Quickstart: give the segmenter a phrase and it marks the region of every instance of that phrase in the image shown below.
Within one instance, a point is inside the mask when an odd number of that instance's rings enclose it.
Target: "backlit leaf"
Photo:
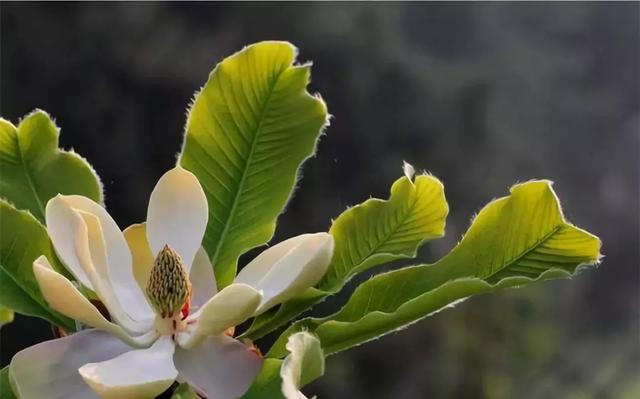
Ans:
[[[262,42],[250,46],[222,61],[212,72],[207,83],[196,96],[188,117],[184,144],[179,163],[198,177],[208,198],[210,214],[203,245],[211,257],[219,287],[229,284],[235,276],[238,256],[250,249],[266,243],[273,237],[277,218],[288,201],[298,177],[298,170],[303,161],[314,154],[317,140],[327,121],[327,109],[322,100],[309,94],[306,90],[310,75],[310,64],[295,65],[296,50],[291,44],[284,42]]]
[[[60,271],[61,267],[57,261],[45,228],[28,211],[18,210],[4,200],[0,200],[0,305],[4,306],[26,315],[40,317],[68,330],[72,330],[75,326],[73,321],[50,309],[43,298],[33,272],[32,262],[41,255],[45,255]]]
[[[44,223],[46,202],[59,193],[82,195],[102,203],[102,186],[95,172],[84,159],[73,151],[63,151],[58,148],[59,130],[46,112],[37,110],[26,116],[17,126],[0,117],[0,189],[0,198],[4,198],[17,208],[29,210],[40,222]]]
[[[351,277],[375,266],[395,260],[415,257],[417,250],[424,242],[443,236],[448,207],[441,182],[433,176],[425,174],[417,176],[414,181],[412,167],[405,165],[412,170],[394,183],[391,188],[391,194],[389,200],[370,199],[343,212],[333,223],[330,231],[335,241],[335,248],[333,258],[328,270],[318,287],[307,290],[304,295],[256,318],[250,329],[244,335],[254,340],[261,337],[330,295],[339,292]]]
[[[471,295],[489,292],[506,287],[519,286],[541,280],[571,276],[583,265],[598,263],[600,243],[598,238],[568,223],[563,215],[557,198],[548,181],[533,181],[513,186],[510,196],[493,201],[478,214],[461,242],[445,257],[434,264],[410,267],[379,275],[359,286],[344,307],[336,313],[325,318],[307,318],[296,323],[285,331],[270,351],[269,356],[285,356],[284,346],[288,336],[298,331],[307,330],[318,336],[326,354],[335,353],[404,327]]]

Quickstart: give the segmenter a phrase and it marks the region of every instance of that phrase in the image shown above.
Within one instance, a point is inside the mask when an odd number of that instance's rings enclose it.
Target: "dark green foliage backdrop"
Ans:
[[[638,293],[639,272],[638,188],[640,31],[638,3],[504,4],[500,3],[310,4],[267,3],[211,4],[134,3],[126,4],[23,4],[1,3],[1,115],[14,121],[37,106],[50,112],[62,127],[61,144],[74,148],[92,162],[105,183],[107,205],[121,227],[143,220],[148,196],[158,177],[173,164],[181,141],[186,105],[217,61],[249,43],[267,39],[290,40],[300,48],[302,60],[314,60],[312,90],[322,93],[334,118],[317,156],[306,165],[303,182],[280,222],[276,240],[303,232],[326,230],[332,217],[371,195],[386,198],[390,184],[401,174],[402,159],[433,173],[443,181],[451,208],[446,237],[421,252],[420,260],[430,262],[446,252],[459,239],[473,213],[492,198],[503,195],[512,183],[532,178],[552,178],[567,211],[567,217],[603,239],[604,264],[570,281],[561,281],[474,299],[398,333],[329,359],[326,376],[311,388],[322,397],[379,398],[544,398],[630,398],[640,396]],[[2,330],[2,366],[17,350],[51,336],[45,324],[20,318]],[[339,297],[317,309],[320,314],[337,307]]]

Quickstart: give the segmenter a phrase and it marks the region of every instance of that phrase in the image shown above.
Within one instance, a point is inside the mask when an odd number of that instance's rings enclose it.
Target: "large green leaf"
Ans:
[[[45,111],[36,110],[24,118],[17,127],[8,121],[0,118],[0,189],[0,198],[5,198],[17,208],[29,210],[38,220],[44,223],[45,207],[48,200],[59,193],[84,195],[98,202],[102,202],[102,187],[96,173],[85,160],[73,151],[58,150],[59,130]]]
[[[11,388],[9,380],[9,365],[0,370],[0,399],[17,399]]]
[[[73,321],[50,309],[43,298],[33,272],[32,262],[41,255],[45,255],[52,263],[54,267],[61,268],[54,254],[49,238],[45,229],[28,211],[18,210],[4,200],[0,200],[0,305],[7,307],[23,314],[40,317],[68,330],[72,330],[75,326]]]
[[[326,318],[306,318],[292,325],[279,339],[270,351],[269,356],[279,357],[285,355],[284,345],[288,336],[297,331],[308,330],[320,338],[325,353],[334,353],[404,327],[468,296],[507,287],[523,285],[539,280],[572,276],[581,265],[596,263],[599,259],[600,242],[598,238],[566,222],[555,194],[547,181],[533,181],[512,187],[510,196],[493,201],[478,214],[463,239],[451,253],[435,264],[410,267],[379,275],[359,286],[347,303],[340,311]]]
[[[339,291],[351,277],[374,266],[398,259],[415,257],[417,250],[425,241],[443,236],[448,207],[441,182],[434,177],[426,174],[420,175],[413,180],[413,168],[409,165],[405,165],[406,175],[393,183],[389,200],[371,199],[344,212],[333,222],[330,232],[335,240],[335,250],[329,269],[318,287],[307,290],[303,295],[288,302],[279,307],[256,318],[245,336],[252,339],[260,338],[325,298]]]
[[[211,257],[219,287],[229,284],[235,276],[238,256],[250,249],[266,243],[273,237],[277,218],[291,195],[301,163],[314,153],[317,140],[327,121],[327,111],[324,102],[318,97],[311,96],[306,90],[310,75],[310,64],[294,65],[296,50],[291,44],[284,42],[262,42],[250,46],[222,61],[212,72],[207,83],[197,95],[188,116],[184,144],[179,163],[198,177],[206,193],[210,210],[209,220],[203,244]]]

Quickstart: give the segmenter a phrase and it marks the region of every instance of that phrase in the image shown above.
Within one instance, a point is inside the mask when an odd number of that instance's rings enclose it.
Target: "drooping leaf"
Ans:
[[[321,347],[320,341],[314,336],[307,332],[301,332],[291,335],[288,339],[286,347],[290,354],[284,359],[280,372],[282,380],[282,392],[287,399],[302,399],[307,398],[300,392],[300,388],[312,381],[324,375],[325,357]]]
[[[0,327],[7,324],[12,322],[14,319],[14,313],[11,309],[4,306],[0,305]]]
[[[280,375],[280,371],[283,361],[279,359],[266,358],[264,362],[261,370],[256,379],[246,394],[242,396],[242,399],[284,399],[281,388],[282,382]]]
[[[198,177],[208,198],[210,214],[203,245],[211,257],[219,287],[223,287],[231,282],[235,275],[239,255],[270,240],[273,235],[277,218],[288,201],[297,178],[300,164],[314,153],[317,140],[327,121],[327,108],[320,98],[311,96],[306,90],[310,75],[310,65],[294,65],[296,50],[291,44],[284,42],[262,42],[250,46],[222,61],[211,74],[208,81],[196,97],[188,116],[184,145],[178,162]]]
[[[45,111],[36,110],[24,118],[17,127],[8,121],[0,118],[0,189],[0,198],[6,199],[17,208],[29,210],[39,221],[44,223],[45,208],[48,200],[59,193],[84,195],[98,202],[102,202],[102,186],[95,172],[85,160],[73,151],[63,151],[58,148],[59,130]]]
[[[0,399],[17,399],[11,388],[9,378],[9,365],[0,370]]]
[[[288,336],[297,331],[307,330],[318,336],[326,354],[335,353],[404,327],[471,295],[489,292],[501,288],[524,285],[535,281],[572,276],[581,265],[594,264],[599,260],[600,242],[597,237],[566,222],[555,194],[548,181],[533,181],[512,187],[510,196],[493,201],[480,212],[462,240],[447,256],[434,264],[410,267],[379,275],[359,286],[342,309],[327,318],[306,318],[291,326],[279,339],[270,351],[269,356],[280,357],[285,355],[284,345]]]
[[[415,257],[417,250],[424,242],[443,236],[448,207],[441,182],[433,176],[425,174],[417,176],[414,182],[412,168],[406,164],[406,169],[411,168],[411,172],[396,181],[391,188],[391,194],[389,200],[371,199],[344,212],[333,222],[330,232],[335,240],[335,249],[331,264],[325,276],[316,289],[310,289],[302,296],[286,303],[274,310],[257,317],[245,336],[252,339],[258,339],[325,298],[339,291],[351,277],[377,265],[399,259]]]
[[[200,399],[200,396],[196,394],[194,390],[190,386],[188,383],[182,383],[176,388],[171,397],[171,399]]]
[[[49,238],[45,229],[28,211],[18,210],[4,200],[0,200],[0,305],[7,307],[23,314],[40,317],[68,330],[73,330],[74,322],[49,308],[41,294],[38,284],[33,273],[32,262],[41,255],[45,255],[56,268],[61,269],[54,254]]]

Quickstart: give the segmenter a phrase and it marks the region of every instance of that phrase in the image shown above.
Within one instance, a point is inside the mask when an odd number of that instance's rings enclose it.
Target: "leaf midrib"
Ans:
[[[391,312],[376,310],[363,314],[355,320],[347,321],[332,320],[335,315],[331,315],[324,318],[318,318],[310,319],[317,323],[314,330],[321,327],[327,322],[334,321],[343,324],[352,324],[359,323],[365,317],[371,314],[376,313],[382,316],[390,316],[397,312],[403,306],[441,287],[447,283],[444,283],[428,291],[422,293],[402,303]],[[530,249],[506,262],[504,267],[497,271],[486,277],[474,277],[486,282],[493,276],[508,268],[528,254],[533,251],[557,232],[562,227],[561,223],[552,229],[540,239],[531,245]],[[350,336],[350,339],[336,343],[331,347],[324,348],[328,356],[349,347],[352,342],[363,343],[373,339],[380,334],[370,332],[370,329],[364,332]],[[361,342],[362,337],[369,338],[365,341]],[[402,327],[407,324],[396,323]],[[425,318],[432,314],[430,313],[422,317]],[[419,321],[419,319],[412,322]],[[328,348],[334,348],[333,350]]]
[[[34,196],[40,212],[38,219],[40,220],[44,220],[45,214],[45,210],[44,206],[40,200],[40,197],[36,188],[29,170],[26,165],[25,158],[21,147],[20,140],[20,136],[17,128],[16,127],[15,135],[18,152],[19,157],[19,161],[21,165],[27,181],[30,188]]]
[[[387,243],[390,238],[398,231],[400,226],[404,224],[414,208],[417,202],[418,196],[416,195],[410,207],[407,208],[407,212],[402,216],[402,220],[387,234],[385,236],[379,243],[370,250],[366,256],[362,257],[359,263],[352,265],[351,271],[344,274],[342,277],[347,278],[351,275],[357,273],[358,269],[370,259],[381,247]],[[331,286],[335,284],[331,284]]]
[[[230,210],[217,244],[213,255],[211,259],[212,264],[216,265],[227,234],[237,208],[241,192],[243,192],[243,188],[252,160],[261,130],[266,112],[267,109],[271,100],[272,95],[280,78],[286,69],[284,69],[277,74],[268,92],[262,108],[258,117],[258,123],[251,146],[239,184]]]
[[[465,277],[476,278],[486,282],[493,276],[506,269],[541,245],[541,244],[552,237],[563,225],[556,226],[540,239],[532,244],[530,248],[519,255],[506,262],[504,267],[488,276],[484,277],[478,276],[465,276],[457,277],[451,280]],[[447,282],[440,284],[432,289],[421,293],[402,303],[391,312],[378,310],[371,311],[363,314],[355,320],[349,321],[339,321],[343,323],[356,323],[369,314],[377,312],[389,315],[394,313],[405,304],[418,298],[421,296],[438,288],[445,284]],[[324,318],[312,319],[324,322],[325,321],[331,321],[335,315],[331,315]],[[436,264],[431,265],[428,267],[437,267],[437,261]]]
[[[531,245],[530,248],[524,251],[519,255],[505,262],[504,261],[504,266],[500,268],[496,271],[487,276],[481,278],[485,281],[488,281],[494,276],[506,270],[533,251],[549,239],[561,229],[563,225],[562,223],[557,225],[553,228],[548,233],[538,240]]]

